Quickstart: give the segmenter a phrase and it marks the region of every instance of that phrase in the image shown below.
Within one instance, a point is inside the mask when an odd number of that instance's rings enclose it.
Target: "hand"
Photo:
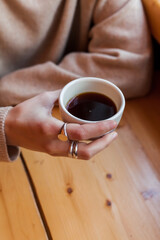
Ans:
[[[70,148],[70,141],[65,142],[58,139],[58,135],[64,123],[57,119],[52,116],[52,110],[54,105],[57,101],[60,91],[59,90],[52,92],[46,92],[39,95],[23,102],[19,104],[10,110],[7,115],[5,123],[5,132],[8,145],[14,145],[19,146],[33,150],[38,151],[45,152],[51,155],[58,156],[67,156]],[[75,140],[79,141],[94,138],[107,132],[115,128],[117,124],[113,121],[106,120],[101,122],[81,125],[72,123],[67,124],[67,133],[70,140]],[[106,147],[116,138],[117,134],[115,131],[104,136],[89,143],[79,142],[78,147],[78,158],[83,159],[90,159],[94,155]]]

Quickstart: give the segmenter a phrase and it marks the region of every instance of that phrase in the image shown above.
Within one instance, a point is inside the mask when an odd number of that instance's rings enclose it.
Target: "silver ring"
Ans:
[[[67,132],[67,123],[64,123],[60,130],[60,133],[58,135],[58,139],[62,141],[66,141],[69,140]]]
[[[74,143],[73,154],[72,152],[72,157],[77,159],[78,157],[78,141],[75,141]]]
[[[71,141],[70,147],[68,155],[68,157],[73,157],[73,151],[74,141]]]
[[[68,155],[68,157],[76,158],[77,160],[78,156],[78,141],[71,141],[70,147]]]
[[[64,134],[67,138],[68,140],[67,127],[67,123],[64,123],[63,128]]]

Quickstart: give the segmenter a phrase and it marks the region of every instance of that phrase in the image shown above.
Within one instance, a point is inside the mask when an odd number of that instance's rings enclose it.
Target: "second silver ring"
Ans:
[[[71,141],[70,147],[68,155],[68,157],[77,158],[78,158],[78,141]]]

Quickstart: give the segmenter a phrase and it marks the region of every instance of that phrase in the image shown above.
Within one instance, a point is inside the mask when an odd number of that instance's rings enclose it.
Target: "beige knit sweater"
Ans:
[[[151,60],[151,45],[150,36],[144,14],[142,5],[140,0],[34,0],[30,0],[26,1],[18,0],[0,0],[0,7],[1,12],[0,17],[0,161],[7,161],[15,159],[18,153],[18,148],[10,146],[6,146],[5,133],[5,118],[9,108],[5,106],[15,105],[22,101],[46,90],[55,90],[61,88],[68,82],[80,76],[92,76],[107,79],[118,85],[122,90],[127,98],[140,96],[146,94],[150,86],[152,61]]]

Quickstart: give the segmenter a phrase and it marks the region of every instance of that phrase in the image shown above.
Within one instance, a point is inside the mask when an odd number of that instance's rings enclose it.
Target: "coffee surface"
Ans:
[[[116,107],[114,103],[111,99],[106,96],[102,94],[90,92],[88,92],[80,94],[73,98],[68,102],[66,107],[69,112],[73,115],[81,119],[91,121],[98,121],[107,119],[113,116],[117,111]]]

